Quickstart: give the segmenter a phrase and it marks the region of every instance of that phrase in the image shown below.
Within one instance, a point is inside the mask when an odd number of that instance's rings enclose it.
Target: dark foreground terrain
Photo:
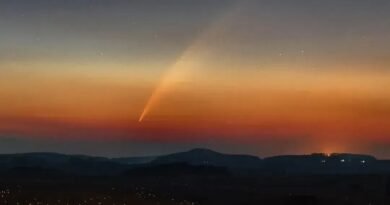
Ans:
[[[29,204],[33,205],[44,204],[111,204],[153,205],[151,204],[216,205],[220,204],[227,205],[273,204],[278,205],[360,205],[390,204],[390,179],[387,170],[387,162],[378,160],[372,157],[363,155],[349,155],[345,154],[328,156],[318,154],[303,156],[282,156],[265,159],[242,155],[226,155],[207,150],[197,150],[158,157],[109,159],[83,156],[72,156],[44,153],[0,156],[1,171],[0,176],[0,204]]]
[[[149,176],[147,177],[66,177],[59,179],[32,178],[28,179],[2,178],[0,182],[1,199],[0,204],[102,204],[135,204],[139,205],[160,204],[248,204],[284,204],[288,205],[335,204],[345,205],[354,204],[389,204],[390,202],[387,191],[385,176],[275,176],[251,178],[246,178],[223,176]]]

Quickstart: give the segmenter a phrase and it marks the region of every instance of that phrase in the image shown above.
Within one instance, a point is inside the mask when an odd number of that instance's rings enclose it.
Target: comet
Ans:
[[[179,79],[180,71],[181,60],[179,59],[172,67],[161,79],[149,98],[141,114],[138,121],[142,122],[146,116],[150,111],[154,105],[158,103],[166,92],[174,85],[175,79]]]
[[[148,115],[151,111],[162,99],[165,94],[173,89],[176,84],[181,80],[185,79],[191,72],[204,66],[202,65],[204,57],[208,55],[210,51],[207,48],[208,43],[219,36],[223,34],[224,29],[231,23],[235,16],[238,15],[241,10],[241,6],[234,5],[225,11],[202,32],[199,35],[185,51],[178,57],[176,61],[162,76],[160,80],[150,96],[147,101],[137,122],[142,122]]]
[[[190,54],[196,49],[190,47],[186,52],[184,52],[182,56],[178,58],[178,59],[170,69],[164,74],[149,98],[140,116],[138,122],[142,122],[151,110],[163,97],[166,93],[174,87],[174,85],[186,76],[187,76],[191,69],[195,67],[194,61],[196,62],[194,54]]]

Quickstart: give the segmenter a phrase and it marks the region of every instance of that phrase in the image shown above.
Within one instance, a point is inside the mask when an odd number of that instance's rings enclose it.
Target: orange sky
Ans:
[[[325,71],[274,69],[260,71],[252,70],[245,72],[232,72],[207,71],[193,72],[191,76],[179,82],[174,82],[154,106],[142,123],[137,121],[154,86],[153,81],[143,81],[131,75],[108,75],[104,73],[85,76],[81,73],[60,74],[51,72],[39,73],[31,73],[17,72],[3,73],[0,88],[2,125],[0,129],[27,134],[32,133],[49,136],[53,134],[71,132],[68,126],[91,130],[107,129],[111,132],[138,133],[155,133],[149,138],[163,140],[182,139],[181,133],[196,132],[206,135],[213,134],[225,138],[247,139],[274,136],[283,138],[308,136],[322,143],[340,138],[347,143],[362,138],[368,138],[374,140],[387,141],[390,133],[390,97],[387,92],[390,82],[389,77],[382,72],[352,71]],[[155,136],[160,132],[165,133],[160,138]],[[51,127],[50,121],[56,125]],[[126,137],[124,133],[121,137]]]

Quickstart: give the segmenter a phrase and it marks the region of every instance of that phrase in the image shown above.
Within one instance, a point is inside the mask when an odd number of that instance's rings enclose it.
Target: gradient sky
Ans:
[[[390,2],[386,0],[331,0],[323,1],[301,0],[220,0],[112,0],[1,0],[0,6],[0,152],[51,151],[109,156],[148,155],[172,152],[197,147],[205,147],[232,153],[247,153],[262,156],[319,152],[356,152],[373,154],[379,157],[390,158]]]

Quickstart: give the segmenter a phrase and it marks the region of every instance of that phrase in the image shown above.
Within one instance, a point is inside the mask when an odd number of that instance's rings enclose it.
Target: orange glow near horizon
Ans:
[[[143,123],[151,129],[161,127],[170,128],[181,127],[181,130],[213,130],[221,135],[234,135],[235,130],[241,133],[248,133],[274,135],[305,135],[318,136],[341,135],[345,138],[370,135],[371,138],[386,139],[390,131],[388,109],[390,101],[385,89],[389,82],[387,75],[360,72],[352,73],[342,73],[338,72],[318,75],[316,71],[304,71],[300,74],[288,71],[269,71],[256,74],[252,72],[241,76],[235,75],[222,77],[223,73],[207,73],[208,79],[202,79],[199,74],[194,74],[192,81],[188,81],[168,94],[157,106],[149,120]],[[115,85],[110,83],[78,82],[71,80],[50,80],[44,83],[39,77],[24,84],[35,85],[25,87],[21,89],[15,87],[11,89],[11,82],[2,81],[3,85],[0,90],[1,95],[8,97],[2,103],[0,111],[3,117],[7,116],[14,119],[34,118],[68,122],[74,124],[90,124],[99,127],[134,127],[138,119],[137,113],[142,109],[142,101],[147,97],[148,85],[143,89],[134,85]],[[343,79],[337,79],[341,74]],[[230,81],[233,76],[236,81]],[[241,88],[236,88],[239,83]]]

